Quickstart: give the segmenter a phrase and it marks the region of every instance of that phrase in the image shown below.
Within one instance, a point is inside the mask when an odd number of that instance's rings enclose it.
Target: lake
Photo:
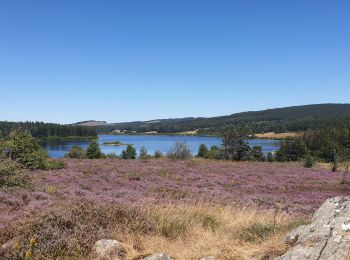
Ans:
[[[113,146],[103,145],[104,142],[111,142],[118,141],[122,143],[131,144],[135,147],[138,153],[142,146],[146,147],[148,153],[152,155],[156,151],[160,151],[164,153],[168,152],[171,147],[177,142],[185,142],[193,155],[197,154],[200,144],[205,144],[208,148],[213,145],[221,146],[222,139],[217,137],[189,136],[168,136],[160,135],[162,136],[152,135],[112,135],[102,134],[98,136],[98,142],[103,153],[107,154],[112,153],[119,155],[126,146]],[[64,142],[45,144],[42,146],[48,153],[51,158],[62,158],[71,149],[74,144],[86,148],[90,143],[86,141],[76,141],[74,142]],[[273,140],[257,139],[253,139],[248,141],[251,146],[261,146],[264,153],[273,152],[279,149],[279,141]]]

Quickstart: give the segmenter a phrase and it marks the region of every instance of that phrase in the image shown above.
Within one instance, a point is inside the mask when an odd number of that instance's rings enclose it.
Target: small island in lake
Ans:
[[[128,144],[117,141],[112,141],[114,142],[104,142],[103,145],[114,146],[124,146],[128,145]]]

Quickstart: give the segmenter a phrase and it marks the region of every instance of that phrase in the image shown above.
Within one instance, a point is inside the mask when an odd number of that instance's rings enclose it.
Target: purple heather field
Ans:
[[[350,193],[349,185],[340,184],[342,175],[325,169],[307,169],[296,163],[229,162],[204,160],[182,161],[172,161],[165,159],[153,160],[123,160],[117,159],[95,160],[78,160],[64,159],[67,165],[66,169],[47,171],[32,171],[33,185],[30,189],[16,188],[0,188],[0,229],[24,215],[44,210],[56,203],[73,199],[81,198],[99,203],[120,202],[130,204],[144,205],[178,203],[198,203],[212,205],[250,205],[262,208],[271,208],[276,207],[291,214],[310,215],[327,198]]]

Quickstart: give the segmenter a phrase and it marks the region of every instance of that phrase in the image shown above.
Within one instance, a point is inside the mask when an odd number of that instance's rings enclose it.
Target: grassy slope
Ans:
[[[17,249],[13,251],[2,252],[5,257],[22,255],[31,250],[37,260],[45,255],[52,258],[57,256],[84,257],[89,255],[92,244],[99,238],[112,238],[124,242],[131,257],[149,253],[163,251],[171,254],[178,259],[194,259],[204,255],[214,255],[221,259],[241,259],[279,254],[285,250],[281,237],[296,225],[296,221],[307,218],[326,198],[349,193],[350,189],[347,185],[339,185],[341,176],[324,169],[306,169],[296,164],[233,162],[222,162],[197,160],[185,162],[162,160],[67,160],[68,168],[60,170],[33,172],[34,184],[33,190],[0,188],[0,244],[14,238]],[[29,246],[30,238],[38,241],[34,249]]]

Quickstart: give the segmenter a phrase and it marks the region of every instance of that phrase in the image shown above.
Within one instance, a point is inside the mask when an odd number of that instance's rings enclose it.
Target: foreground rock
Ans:
[[[314,259],[327,260],[331,259],[338,260],[344,260],[348,259],[350,247],[350,197],[337,197],[326,200],[323,204],[315,213],[312,219],[312,224],[301,226],[291,232],[286,238],[286,243],[293,247],[287,253],[282,256],[276,258],[276,260],[292,260],[296,259],[300,260],[307,259],[313,260]]]
[[[92,256],[94,260],[122,260],[126,259],[126,251],[123,245],[119,242],[115,240],[114,240],[103,239],[98,241],[94,244],[92,252]]]
[[[172,260],[172,259],[169,255],[162,253],[159,253],[149,256],[146,257],[142,259],[144,260]]]

